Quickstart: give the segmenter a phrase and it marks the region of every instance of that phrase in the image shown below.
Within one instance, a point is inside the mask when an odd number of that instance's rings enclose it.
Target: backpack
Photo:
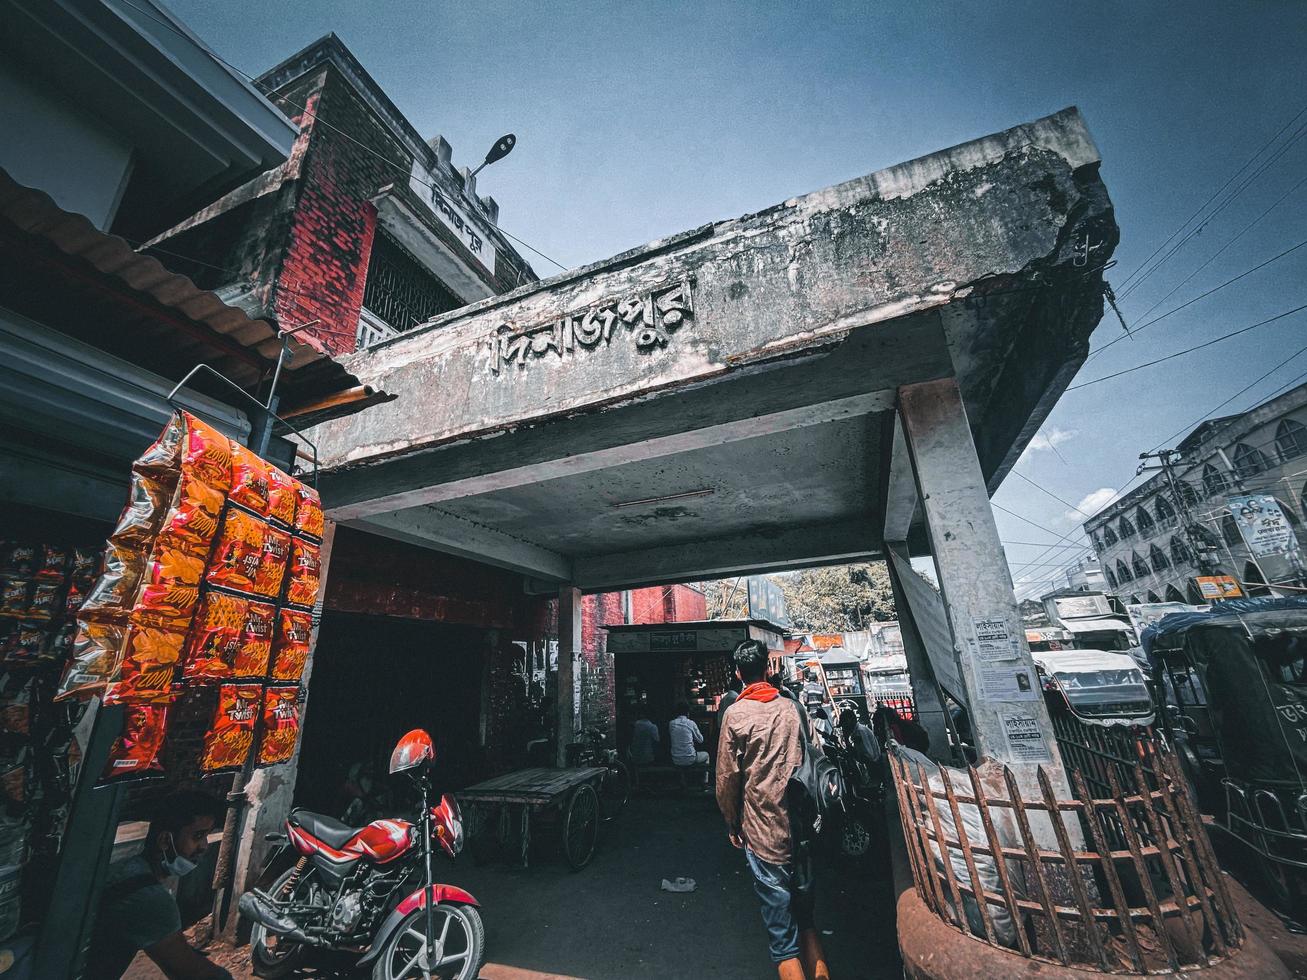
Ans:
[[[800,741],[802,752],[801,761],[790,778],[788,790],[792,825],[797,840],[808,839],[820,831],[823,817],[827,811],[839,805],[845,794],[843,777],[838,767],[823,755],[813,743],[809,730],[809,720],[802,706],[796,702],[795,707],[800,716]]]

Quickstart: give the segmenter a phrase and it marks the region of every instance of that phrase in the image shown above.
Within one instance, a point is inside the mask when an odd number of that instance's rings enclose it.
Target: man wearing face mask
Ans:
[[[165,884],[168,878],[183,876],[195,870],[207,849],[209,836],[224,814],[221,802],[200,791],[180,791],[161,800],[150,823],[143,853],[111,864],[101,898],[95,934],[88,957],[86,980],[119,980],[140,949],[172,980],[232,980],[231,974],[191,947],[184,936],[177,900]]]

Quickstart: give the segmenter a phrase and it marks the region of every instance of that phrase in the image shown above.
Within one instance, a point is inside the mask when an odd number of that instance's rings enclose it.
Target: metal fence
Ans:
[[[1155,780],[1143,742],[1153,743],[1157,736],[1150,727],[1107,727],[1085,723],[1064,711],[1053,711],[1051,720],[1061,756],[1067,769],[1081,773],[1094,796],[1108,796],[1111,791],[1110,778],[1113,774],[1121,785],[1128,786],[1134,782],[1133,771],[1142,765],[1151,785]]]
[[[1108,973],[1173,971],[1213,965],[1242,943],[1243,936],[1202,823],[1189,799],[1174,758],[1155,742],[1141,741],[1141,761],[1124,786],[1114,764],[1103,769],[1109,794],[1093,796],[1082,772],[1072,771],[1074,799],[1058,798],[1044,769],[1038,768],[1039,797],[1025,800],[1010,769],[993,762],[961,772],[944,767],[924,766],[896,750],[890,762],[918,896],[943,920],[980,940],[1037,960],[1092,967]]]

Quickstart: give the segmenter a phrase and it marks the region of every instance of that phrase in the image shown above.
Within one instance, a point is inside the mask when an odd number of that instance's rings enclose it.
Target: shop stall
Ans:
[[[662,761],[668,761],[666,726],[680,701],[690,705],[689,717],[697,723],[705,736],[705,749],[714,756],[718,731],[718,704],[735,672],[731,656],[736,646],[748,638],[763,641],[776,663],[784,654],[784,637],[779,627],[767,621],[753,619],[608,626],[608,652],[614,656],[617,738],[619,750],[625,755],[638,709],[643,708],[660,728]]]

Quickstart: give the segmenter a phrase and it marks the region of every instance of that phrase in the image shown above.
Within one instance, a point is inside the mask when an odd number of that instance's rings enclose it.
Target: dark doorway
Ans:
[[[387,777],[389,755],[400,736],[413,728],[426,728],[436,743],[435,781],[440,792],[466,785],[482,775],[481,725],[483,672],[488,635],[484,629],[431,622],[327,612],[324,617],[312,666],[296,789],[296,805],[340,817],[348,798],[341,793],[352,766],[371,765],[374,783],[382,797],[407,791]]]

